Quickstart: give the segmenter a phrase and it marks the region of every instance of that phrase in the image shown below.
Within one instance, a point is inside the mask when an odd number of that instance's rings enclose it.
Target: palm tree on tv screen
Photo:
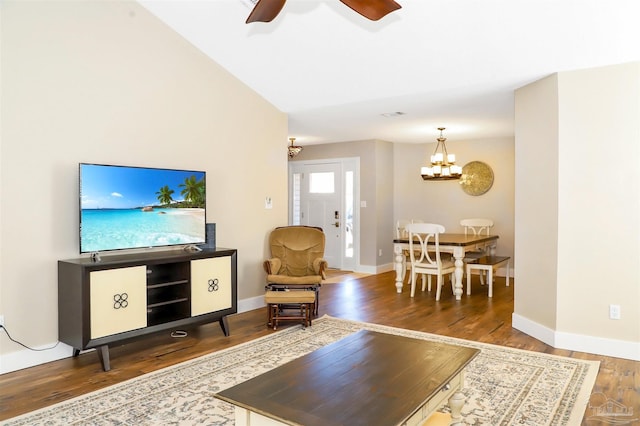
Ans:
[[[194,174],[188,178],[185,178],[184,183],[178,185],[182,188],[180,193],[188,203],[191,207],[204,207],[204,181],[202,178],[199,182],[196,178]]]
[[[169,188],[168,185],[163,186],[165,187],[160,188],[160,190],[156,192],[157,198],[161,204],[166,205],[170,205],[173,200],[172,195],[173,195],[175,191],[174,190]]]

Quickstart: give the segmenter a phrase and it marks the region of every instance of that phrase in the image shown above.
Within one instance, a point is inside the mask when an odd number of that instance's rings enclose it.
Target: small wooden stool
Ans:
[[[304,327],[311,326],[313,312],[316,300],[316,295],[314,290],[293,290],[291,291],[266,291],[265,296],[265,301],[267,305],[268,315],[268,320],[267,325],[272,326],[275,331],[279,320],[301,320]],[[281,315],[281,305],[294,305],[294,309],[299,306],[300,311],[299,315]]]

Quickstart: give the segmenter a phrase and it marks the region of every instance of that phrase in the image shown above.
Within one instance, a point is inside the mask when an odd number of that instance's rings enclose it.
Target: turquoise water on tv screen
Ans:
[[[143,211],[139,208],[134,209],[81,209],[81,252],[93,252],[109,250],[201,243],[205,242],[205,214],[204,209],[195,208],[191,209],[181,208],[155,208],[151,211]]]

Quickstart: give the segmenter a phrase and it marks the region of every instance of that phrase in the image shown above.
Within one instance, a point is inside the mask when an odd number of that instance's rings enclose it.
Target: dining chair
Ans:
[[[491,229],[494,225],[493,220],[484,218],[469,218],[460,220],[460,225],[463,226],[465,235],[471,235],[475,236],[490,235]],[[479,259],[489,254],[490,247],[484,244],[481,244],[476,246],[474,250],[466,252],[463,260],[465,264],[474,263],[478,262]],[[485,270],[480,269],[479,271],[481,284],[484,284],[484,275],[487,274]],[[465,274],[467,270],[465,267]]]
[[[396,223],[395,231],[396,233],[396,239],[408,239],[408,231],[406,230],[406,226],[411,223],[423,223],[423,220],[417,219],[399,219]],[[404,262],[405,266],[402,271],[402,281],[404,282],[406,276],[406,272],[411,270],[411,265],[408,250],[403,250]]]
[[[412,221],[407,219],[400,219],[396,221],[396,225],[395,229],[396,239],[408,238],[408,234],[406,230],[406,225],[407,225],[413,222]]]
[[[408,238],[408,234],[406,230],[406,225],[410,224],[412,220],[404,219],[400,219],[396,221],[395,232],[395,239],[404,239]],[[406,276],[406,272],[410,270],[410,264],[407,259],[408,259],[408,250],[403,250],[403,265],[401,278],[403,283]]]
[[[408,237],[408,231],[406,230],[406,226],[411,223],[424,223],[424,221],[419,219],[399,219],[396,223],[395,231],[396,233],[396,239],[407,239]]]
[[[444,258],[441,256],[439,243],[439,235],[445,231],[444,226],[438,224],[426,223],[414,223],[406,225],[406,228],[409,234],[409,254],[411,262],[411,297],[415,296],[416,276],[418,273],[422,275],[422,291],[425,291],[425,284],[428,284],[428,290],[431,291],[431,276],[435,274],[437,278],[436,297],[436,302],[440,299],[444,276],[450,274],[452,287],[453,288],[455,265],[451,258]],[[427,277],[427,283],[425,283],[425,274]]]

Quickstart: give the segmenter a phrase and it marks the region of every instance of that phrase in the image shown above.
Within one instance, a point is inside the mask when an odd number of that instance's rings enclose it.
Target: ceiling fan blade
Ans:
[[[358,13],[370,20],[377,21],[389,13],[401,8],[401,6],[393,0],[339,0],[343,3]]]
[[[247,24],[258,21],[263,22],[269,22],[273,20],[278,14],[284,6],[286,0],[258,0],[252,11],[246,21]]]

